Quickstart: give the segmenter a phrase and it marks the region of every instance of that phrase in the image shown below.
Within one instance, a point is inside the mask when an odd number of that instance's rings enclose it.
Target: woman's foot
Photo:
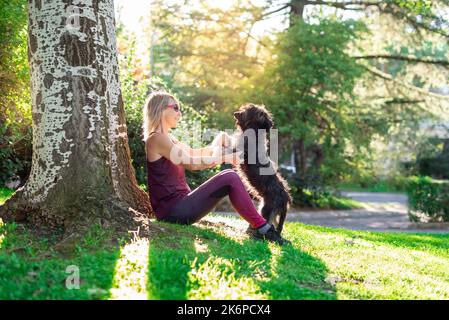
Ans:
[[[249,226],[246,232],[250,237],[250,238],[258,240],[264,240],[276,243],[280,245],[292,244],[291,243],[291,242],[283,238],[275,229],[273,225],[267,223],[261,227],[257,228],[252,228],[254,227]]]

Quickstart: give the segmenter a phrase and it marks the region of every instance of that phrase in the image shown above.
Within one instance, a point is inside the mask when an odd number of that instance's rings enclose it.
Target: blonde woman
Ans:
[[[231,169],[223,170],[192,191],[186,181],[185,176],[185,169],[192,170],[200,170],[213,167],[221,163],[238,164],[238,156],[230,157],[215,156],[213,152],[213,145],[225,145],[229,138],[223,131],[215,138],[211,146],[205,148],[193,149],[170,135],[170,130],[176,127],[182,115],[179,103],[175,97],[165,92],[153,92],[146,100],[143,112],[143,129],[147,161],[148,189],[152,206],[158,220],[174,223],[189,224],[197,222],[215,208],[218,203],[223,197],[228,196],[234,208],[256,231],[250,235],[256,239],[261,239],[283,244],[284,240],[275,230],[257,211],[238,174]]]

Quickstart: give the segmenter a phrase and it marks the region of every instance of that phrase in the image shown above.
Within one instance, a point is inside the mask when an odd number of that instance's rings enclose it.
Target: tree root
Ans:
[[[63,229],[62,240],[55,244],[54,249],[61,253],[68,254],[75,251],[76,247],[84,238],[88,231],[92,226],[97,225],[112,232],[114,239],[126,239],[131,240],[136,237],[143,238],[147,238],[164,231],[152,224],[146,213],[142,213],[130,207],[125,203],[116,198],[112,197],[103,200],[95,199],[86,199],[66,208],[53,204],[46,203],[32,204],[24,199],[23,194],[20,189],[0,208],[0,218],[5,222],[18,222],[27,225],[27,229],[34,229],[35,233],[41,233],[36,229],[45,228],[55,231]]]

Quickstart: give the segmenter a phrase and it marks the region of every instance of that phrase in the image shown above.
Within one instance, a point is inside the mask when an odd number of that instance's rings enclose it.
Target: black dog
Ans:
[[[243,162],[233,168],[239,175],[246,186],[250,194],[259,201],[259,211],[266,220],[273,225],[280,235],[282,231],[287,212],[292,201],[288,184],[280,174],[277,169],[276,165],[268,156],[269,146],[267,134],[273,125],[272,115],[262,106],[251,104],[246,104],[233,114],[240,132],[235,138],[233,149],[237,151],[243,151]],[[246,134],[251,131],[255,134]]]

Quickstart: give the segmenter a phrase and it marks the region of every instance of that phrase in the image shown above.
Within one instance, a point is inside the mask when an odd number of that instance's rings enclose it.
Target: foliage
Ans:
[[[285,226],[285,236],[293,242],[293,246],[280,247],[262,242],[249,240],[243,232],[246,226],[242,219],[219,217],[209,217],[207,223],[190,226],[175,225],[155,222],[165,230],[150,239],[136,237],[133,242],[119,241],[118,245],[109,240],[113,237],[106,229],[93,228],[73,253],[67,256],[56,252],[53,246],[58,238],[35,235],[25,231],[21,226],[8,224],[0,226],[0,299],[198,299],[395,299],[449,299],[449,256],[447,248],[449,235],[381,233],[325,228],[287,222]],[[65,285],[68,276],[73,275],[65,269],[72,264],[79,267],[81,281],[79,290],[68,290]]]
[[[0,205],[2,205],[5,201],[11,197],[14,192],[14,190],[6,188],[4,188],[0,187]]]
[[[445,221],[449,222],[449,181],[431,179],[430,177],[411,177],[407,187],[407,191],[409,202],[409,216],[411,220],[416,221],[432,222],[437,221]]]
[[[0,0],[0,7],[0,130],[0,185],[2,185],[14,176],[19,175],[23,180],[29,171],[31,163],[31,142],[32,138],[30,98],[29,91],[29,75],[27,57],[27,14],[25,0]]]
[[[412,170],[423,176],[430,176],[436,179],[449,179],[449,139],[443,139],[432,137],[430,137],[426,140],[424,145],[420,145],[417,156],[416,162],[411,164],[411,168],[408,170]]]
[[[154,47],[154,72],[164,79],[173,90],[178,93],[182,100],[193,106],[198,110],[204,110],[208,115],[208,126],[223,130],[233,124],[232,111],[239,107],[235,105],[239,101],[242,85],[247,79],[262,70],[265,51],[264,46],[269,39],[263,39],[263,45],[256,41],[250,32],[260,15],[262,8],[248,0],[240,1],[230,1],[225,5],[218,5],[210,1],[200,0],[188,5],[180,1],[165,1],[159,0],[154,2],[151,12],[151,24],[148,31],[157,37]]]
[[[406,0],[388,0],[397,4],[402,8],[406,8],[418,14],[428,13],[432,12],[430,10],[432,4],[430,0],[416,0],[412,1]]]
[[[324,186],[322,182],[316,180],[319,176],[308,177],[304,180],[298,175],[296,175],[285,169],[281,169],[282,176],[286,178],[290,186],[290,191],[294,206],[302,208],[331,209],[343,210],[354,209],[363,207],[363,205],[356,201],[342,196],[332,188]]]
[[[370,175],[364,175],[355,177],[351,177],[350,181],[345,181],[339,184],[338,187],[340,190],[351,191],[376,192],[402,192],[406,191],[408,181],[408,177],[401,176],[381,177],[372,174]]]
[[[302,138],[306,147],[319,144],[324,156],[318,174],[327,184],[337,180],[350,171],[361,154],[361,150],[369,144],[372,134],[384,130],[384,126],[369,110],[358,104],[357,98],[353,93],[355,83],[365,72],[346,52],[347,47],[365,31],[364,24],[351,20],[341,22],[328,19],[324,19],[315,24],[307,24],[298,20],[294,25],[278,36],[278,43],[273,52],[275,58],[266,68],[263,76],[255,78],[250,90],[248,100],[265,104],[273,114],[276,128],[291,141]],[[297,169],[303,175],[302,180],[306,179],[304,173]],[[310,171],[317,168],[310,167]]]

